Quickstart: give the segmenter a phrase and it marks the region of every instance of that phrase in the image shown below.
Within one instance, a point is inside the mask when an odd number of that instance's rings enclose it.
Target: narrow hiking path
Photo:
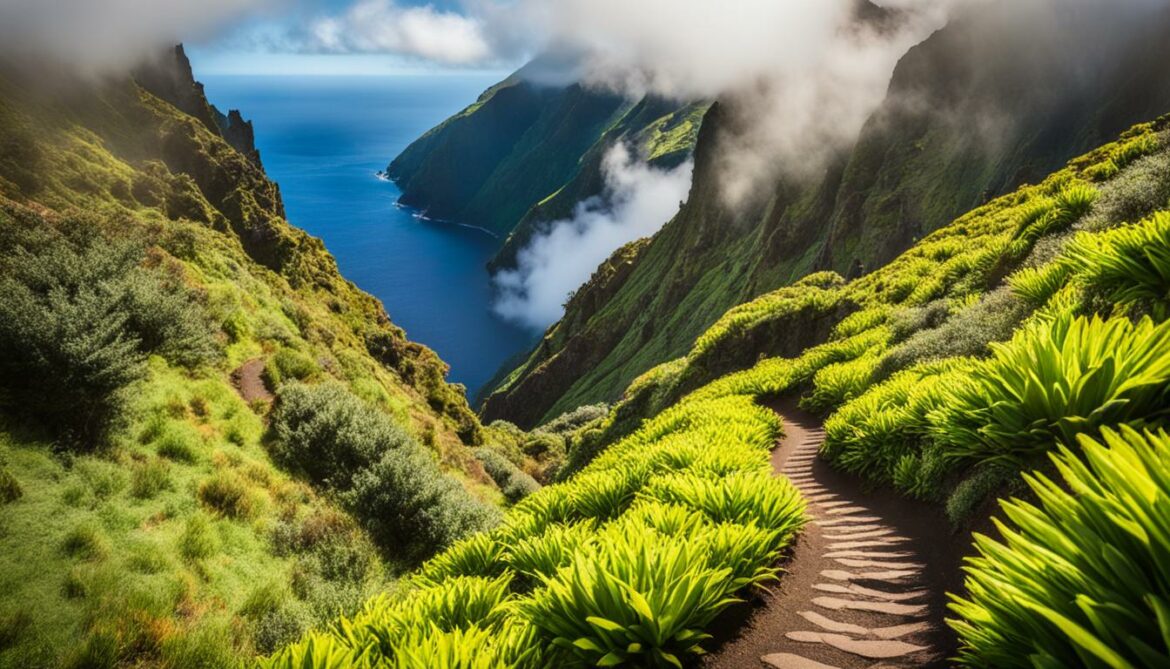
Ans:
[[[811,520],[795,546],[779,585],[766,593],[735,636],[710,655],[702,666],[724,668],[775,667],[782,669],[892,669],[896,667],[941,667],[955,651],[954,637],[945,625],[947,592],[959,586],[963,540],[953,534],[942,510],[881,490],[866,490],[862,480],[836,471],[817,456],[825,437],[820,420],[798,408],[794,400],[780,400],[767,404],[783,418],[785,435],[771,456],[775,474],[789,477],[806,497]]]

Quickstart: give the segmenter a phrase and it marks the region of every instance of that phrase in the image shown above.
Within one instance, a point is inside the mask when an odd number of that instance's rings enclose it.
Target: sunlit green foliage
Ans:
[[[1143,222],[1102,233],[1078,235],[1066,252],[1066,272],[1076,272],[1078,283],[1097,293],[1107,302],[1125,306],[1133,311],[1148,310],[1159,319],[1166,318],[1170,304],[1170,212],[1161,212]]]
[[[767,455],[780,429],[776,415],[741,395],[692,398],[657,416],[628,437],[610,447],[575,477],[533,493],[515,506],[497,529],[461,541],[426,564],[416,579],[417,590],[402,597],[377,599],[365,612],[338,625],[333,635],[356,652],[367,652],[393,666],[423,666],[428,660],[444,667],[453,638],[504,666],[546,666],[554,661],[635,666],[677,666],[701,650],[705,627],[747,587],[775,579],[775,562],[803,523],[803,504],[793,486],[769,474]],[[297,666],[325,641],[311,648],[308,640],[269,658],[274,666]]]
[[[993,345],[994,357],[970,368],[966,376],[944,389],[944,400],[931,419],[933,439],[946,447],[947,457],[981,462],[997,460],[1027,469],[1058,442],[1074,444],[1078,434],[1094,434],[1101,426],[1153,419],[1166,411],[1170,379],[1170,323],[1156,325],[1147,318],[1135,324],[1126,319],[1107,320],[1063,317],[1052,322],[1041,321],[1026,327],[1010,343]]]
[[[1170,561],[1170,537],[1166,525],[1166,509],[1170,502],[1170,439],[1165,432],[1143,434],[1127,427],[1119,432],[1104,430],[1101,442],[1082,436],[1075,451],[1066,445],[1053,457],[1061,482],[1036,473],[1026,477],[1038,503],[1013,500],[1001,504],[1006,520],[996,522],[1003,538],[977,537],[978,557],[967,560],[966,596],[953,598],[952,610],[958,617],[950,622],[962,640],[961,664],[984,667],[1110,667],[1116,669],[1164,666],[1170,663]]]
[[[972,362],[960,359],[936,363],[928,363],[911,368],[872,388],[855,400],[846,404],[828,418],[825,423],[826,440],[821,453],[841,469],[887,483],[894,483],[897,466],[907,458],[919,458],[929,435],[930,425],[927,417],[943,400],[943,392],[946,387],[965,377]]]

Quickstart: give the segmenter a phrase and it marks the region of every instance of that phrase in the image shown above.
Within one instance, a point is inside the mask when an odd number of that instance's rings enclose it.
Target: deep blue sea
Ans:
[[[290,222],[323,239],[347,278],[382,300],[392,320],[407,331],[409,337],[436,350],[452,366],[450,380],[466,384],[472,395],[505,361],[533,343],[537,334],[502,321],[490,309],[492,291],[485,265],[500,242],[487,234],[464,226],[420,220],[412,211],[395,207],[399,188],[376,177],[401,150],[427,130],[475,100],[479,93],[499,79],[499,75],[443,75],[435,76],[215,76],[203,77],[208,98],[222,110],[237,109],[254,122],[256,143],[269,176],[279,183]]]

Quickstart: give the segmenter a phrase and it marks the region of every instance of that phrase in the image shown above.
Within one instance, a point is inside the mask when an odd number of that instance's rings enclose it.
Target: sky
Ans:
[[[239,16],[235,25],[201,38],[185,40],[186,48],[198,71],[206,75],[256,74],[269,75],[439,75],[451,73],[484,72],[505,75],[522,65],[527,54],[514,52],[499,56],[481,35],[485,27],[468,17],[475,3],[454,0],[251,0],[252,7]]]

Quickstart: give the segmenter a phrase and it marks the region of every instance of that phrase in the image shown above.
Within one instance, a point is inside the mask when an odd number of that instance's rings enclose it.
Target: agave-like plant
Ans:
[[[512,630],[486,629],[476,626],[447,630],[431,625],[413,629],[410,633],[404,636],[395,652],[384,665],[388,669],[498,669],[502,667],[529,667],[548,666],[539,659],[540,647],[530,639],[522,639],[519,645],[508,637],[517,633]]]
[[[931,432],[937,442],[945,446],[949,458],[977,461],[998,461],[1024,470],[1032,466],[1059,442],[1072,445],[1079,434],[1095,432],[1100,426],[1156,419],[1170,412],[1170,323],[1155,325],[1148,317],[1135,324],[1126,318],[1103,319],[1065,316],[1050,322],[1036,322],[1022,330],[1009,343],[992,345],[993,358],[976,365],[965,379],[946,388],[944,402],[930,414]]]
[[[253,666],[257,669],[372,669],[375,663],[375,655],[372,647],[355,648],[335,636],[324,634],[313,634],[265,658],[257,659]]]
[[[668,537],[644,527],[640,533],[627,523],[620,532],[611,532],[588,551],[583,552],[533,594],[532,599],[520,605],[529,622],[551,638],[552,642],[592,666],[682,667],[685,657],[702,653],[701,642],[710,637],[702,631],[725,608],[739,600],[729,595],[733,586],[730,567],[711,568],[704,546],[681,537]]]
[[[1140,223],[1097,234],[1084,233],[1077,236],[1066,251],[1068,265],[1075,269],[1079,281],[1086,286],[1101,292],[1108,302],[1129,307],[1147,307],[1157,319],[1164,320],[1170,313],[1170,212],[1161,212]]]
[[[423,583],[438,584],[449,578],[460,576],[498,577],[503,573],[504,565],[502,558],[505,547],[491,535],[486,533],[472,536],[462,540],[424,564],[416,578]]]
[[[508,548],[506,558],[508,566],[520,573],[531,578],[550,577],[560,568],[569,564],[581,548],[593,540],[596,530],[594,523],[587,521],[569,525],[560,525],[551,527],[543,533],[519,541]]]
[[[656,478],[643,490],[644,498],[683,506],[702,512],[713,523],[755,524],[762,527],[780,531],[789,537],[801,528],[803,521],[804,504],[797,489],[785,479],[779,479],[762,472],[736,474],[716,479],[689,473],[682,473]]]
[[[1014,500],[1001,504],[1008,521],[996,521],[1003,538],[975,537],[979,555],[966,561],[966,596],[952,598],[951,610],[957,617],[949,622],[963,641],[959,661],[966,666],[1009,668],[1043,668],[1076,667],[1130,669],[1170,666],[1170,437],[1164,432],[1142,434],[1125,426],[1119,431],[1102,429],[1103,443],[1083,436],[1078,451],[1063,446],[1053,458],[1063,484],[1038,473],[1025,477],[1040,505]]]

